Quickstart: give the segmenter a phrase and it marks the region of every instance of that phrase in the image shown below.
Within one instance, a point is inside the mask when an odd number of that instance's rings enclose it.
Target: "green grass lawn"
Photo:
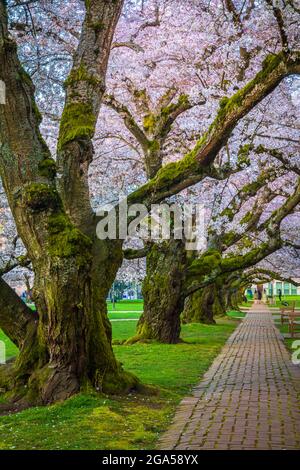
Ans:
[[[7,338],[1,330],[0,331],[0,341],[2,341],[5,343],[6,357],[8,359],[15,356],[17,354],[18,350],[16,346]]]
[[[234,318],[243,318],[247,315],[246,314],[245,312],[237,311],[228,311],[227,314],[229,317]]]
[[[294,341],[299,340],[298,334],[300,331],[300,327],[298,324],[297,330],[294,332],[297,333],[295,338],[284,338],[284,342],[287,348],[292,355],[292,351],[293,353],[292,345]],[[276,319],[275,321],[275,325],[279,330],[282,334],[288,334],[289,332],[288,324],[287,323],[281,324],[280,319]],[[300,312],[298,317],[297,315],[297,321],[300,321]]]
[[[108,318],[111,320],[130,319],[139,319],[141,313],[137,312],[126,312],[120,311],[110,312],[109,310],[108,314]]]
[[[245,307],[249,308],[251,307],[253,303],[253,299],[249,299],[248,297],[247,302],[242,302],[240,305],[240,307]]]
[[[122,311],[142,311],[143,309],[143,300],[118,300],[113,306],[113,302],[107,301],[108,312],[109,311],[115,312]],[[36,310],[34,304],[28,304],[29,307],[34,311]]]
[[[296,302],[296,308],[300,308],[300,296],[298,295],[288,295],[284,296],[284,294],[282,297],[282,301],[287,302],[290,304],[291,304],[291,302],[295,300]],[[269,305],[270,308],[280,307],[281,306],[281,302],[279,300],[278,296],[276,296],[276,304],[274,305]]]
[[[141,300],[123,300],[116,302],[114,306],[113,306],[112,302],[107,302],[108,310],[109,311],[142,311],[143,309],[143,301]]]
[[[62,403],[47,407],[37,407],[7,416],[0,416],[0,449],[129,449],[153,449],[159,436],[168,426],[178,403],[200,379],[222,347],[226,340],[233,331],[238,322],[232,319],[219,319],[216,326],[195,324],[183,325],[182,336],[185,342],[177,345],[162,345],[157,343],[139,344],[128,346],[114,346],[115,353],[126,369],[136,374],[143,382],[157,387],[159,393],[151,395],[132,395],[114,398],[93,394],[80,394]],[[112,322],[114,339],[126,339],[134,334],[136,321]],[[17,350],[0,332],[0,338],[6,342],[8,356],[14,356]]]
[[[290,353],[292,353],[292,344],[295,340],[296,339],[288,338],[284,338],[284,343]],[[278,328],[281,333],[286,334],[288,333],[288,325],[286,324],[282,325],[276,322],[275,324],[277,328]]]

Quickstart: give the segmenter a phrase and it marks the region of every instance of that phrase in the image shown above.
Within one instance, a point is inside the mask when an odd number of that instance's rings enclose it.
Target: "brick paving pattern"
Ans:
[[[264,305],[254,305],[243,321],[231,336],[220,354],[215,360],[201,382],[193,391],[193,395],[184,399],[180,404],[171,427],[160,439],[159,448],[163,450],[171,449],[184,450],[217,449],[300,449],[300,366],[293,365],[279,333],[275,327],[270,313]]]

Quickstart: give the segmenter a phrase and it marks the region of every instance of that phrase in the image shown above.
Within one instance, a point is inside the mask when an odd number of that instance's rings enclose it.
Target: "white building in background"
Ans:
[[[279,295],[279,291],[281,290],[282,296],[295,295],[300,295],[300,286],[294,286],[293,284],[276,280],[272,280],[274,281],[268,283],[264,283],[262,288],[266,290],[266,294],[269,296],[277,296]],[[252,293],[260,287],[261,289],[261,285],[257,285],[253,284],[251,287]],[[300,279],[299,278],[295,278],[296,282],[300,283]]]

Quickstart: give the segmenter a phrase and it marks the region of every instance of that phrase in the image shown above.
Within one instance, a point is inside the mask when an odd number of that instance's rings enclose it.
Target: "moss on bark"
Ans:
[[[97,85],[101,84],[101,80],[90,73],[88,71],[86,67],[82,64],[77,68],[74,68],[64,83],[64,87],[67,88],[67,87],[75,84],[82,81],[86,82],[90,85],[95,86],[99,86]],[[93,24],[93,29],[97,29],[98,32],[102,30],[103,28],[103,23],[97,23]]]
[[[230,98],[224,97],[220,100],[219,107],[216,118],[213,122],[210,127],[210,131],[216,129],[219,125],[223,123],[227,116],[228,116],[234,111],[238,109],[242,106],[244,100],[255,87],[260,85],[271,73],[274,70],[285,60],[285,56],[283,52],[276,54],[271,54],[267,55],[263,62],[261,71],[256,75],[254,79],[247,83],[242,89],[238,91]]]
[[[53,180],[56,176],[57,170],[56,166],[56,162],[53,159],[49,158],[45,158],[39,163],[38,168],[39,174],[44,177],[48,179]]]
[[[25,186],[22,192],[22,204],[26,207],[30,209],[35,212],[40,212],[58,208],[60,205],[60,200],[57,192],[54,186],[44,183],[32,183]]]
[[[78,264],[85,264],[91,261],[91,252],[92,240],[71,224],[68,218],[64,213],[61,212],[50,215],[48,219],[48,228],[49,232],[48,247],[48,251],[51,256],[64,257],[76,257]]]
[[[95,132],[96,118],[91,105],[86,103],[75,102],[71,103],[65,107],[61,120],[60,131],[58,142],[58,149],[61,150],[68,143],[72,141],[77,139],[92,138]]]
[[[194,323],[215,324],[213,307],[215,298],[214,299],[215,293],[214,287],[209,286],[205,288],[197,291],[188,297],[186,301],[185,306],[183,313],[182,318],[183,323]]]
[[[183,309],[184,303],[184,287],[185,271],[187,263],[185,245],[182,240],[172,240],[153,245],[147,257],[147,272],[143,284],[144,312],[138,323],[136,336],[129,339],[129,343],[140,341],[154,340],[166,343],[176,343],[180,341],[180,315]]]

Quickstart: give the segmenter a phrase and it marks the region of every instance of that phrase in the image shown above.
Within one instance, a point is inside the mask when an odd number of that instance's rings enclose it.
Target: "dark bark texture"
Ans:
[[[183,323],[196,323],[215,324],[214,315],[214,309],[215,291],[214,286],[209,286],[197,291],[189,296],[186,300],[182,318]]]
[[[143,340],[155,340],[165,343],[178,343],[180,340],[180,317],[184,304],[184,291],[183,286],[185,277],[186,261],[186,252],[183,240],[172,240],[159,244],[155,244],[147,257],[147,273],[143,285],[144,307],[144,312],[138,323],[137,331],[137,335],[129,341],[131,342]]]
[[[122,260],[122,248],[119,242],[103,242],[96,238],[96,222],[89,204],[87,177],[88,167],[93,155],[92,139],[104,89],[106,68],[112,37],[122,6],[122,1],[92,1],[86,2],[87,9],[78,48],[74,58],[74,66],[66,83],[67,97],[61,123],[58,147],[58,163],[62,176],[59,186],[56,178],[57,164],[52,158],[39,130],[40,116],[35,103],[33,83],[19,62],[16,45],[8,35],[6,2],[0,1],[0,79],[6,83],[6,105],[0,105],[0,163],[1,177],[16,224],[32,264],[35,277],[33,296],[39,316],[34,316],[2,280],[0,287],[1,300],[0,313],[0,326],[19,348],[20,353],[11,371],[10,380],[5,382],[5,387],[14,391],[14,398],[33,403],[48,403],[67,398],[89,384],[97,390],[113,394],[139,388],[138,379],[125,372],[115,358],[111,344],[111,329],[106,310],[106,297]]]

